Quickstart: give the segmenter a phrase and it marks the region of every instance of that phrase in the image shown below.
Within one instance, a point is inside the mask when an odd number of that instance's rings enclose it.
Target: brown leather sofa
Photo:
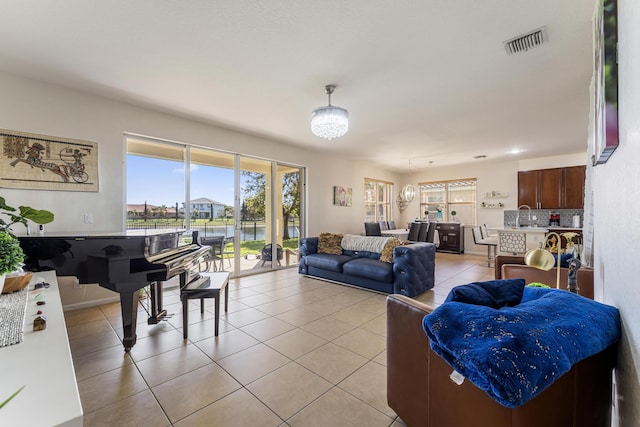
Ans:
[[[540,270],[525,265],[524,257],[520,256],[506,256],[500,255],[495,258],[495,268],[494,273],[496,279],[507,278],[524,278],[526,283],[539,282],[555,287],[557,276],[557,269],[555,267],[548,271]],[[577,282],[579,289],[579,294],[587,298],[594,299],[594,290],[593,269],[585,267],[581,267],[577,273]],[[560,268],[560,289],[567,289],[567,280],[568,268]]]
[[[453,369],[430,349],[429,341],[422,328],[422,318],[436,308],[400,295],[390,295],[387,299],[387,400],[389,405],[409,427],[504,427],[572,427],[610,426],[612,382],[611,373],[615,363],[615,345],[580,362],[538,396],[519,407],[513,409],[502,406],[466,379],[461,385],[457,385],[448,378]],[[524,265],[504,266],[500,270],[502,278],[524,277],[527,281],[545,282],[547,273]],[[589,286],[585,277],[591,275],[590,293],[593,294],[593,272],[585,269],[579,285],[586,292]],[[554,269],[552,276],[554,284],[556,278]]]

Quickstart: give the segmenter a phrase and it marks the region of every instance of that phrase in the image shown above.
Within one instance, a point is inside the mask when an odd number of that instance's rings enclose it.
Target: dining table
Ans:
[[[406,229],[402,228],[400,229],[381,230],[381,235],[384,236],[391,237],[395,237],[402,241],[404,241],[408,240],[409,231]]]

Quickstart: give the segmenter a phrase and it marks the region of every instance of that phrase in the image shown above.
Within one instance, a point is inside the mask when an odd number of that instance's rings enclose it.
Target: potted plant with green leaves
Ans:
[[[8,233],[0,233],[0,292],[1,294],[4,287],[6,274],[17,271],[24,260],[24,254],[20,246],[18,241],[15,237]]]
[[[12,229],[10,227],[15,224],[20,223],[28,230],[28,220],[30,220],[37,224],[46,224],[52,222],[54,218],[54,214],[46,210],[40,210],[34,209],[28,206],[20,206],[17,209],[8,205],[3,197],[0,197],[0,232],[7,233],[13,236],[15,236]],[[8,216],[8,220],[5,220],[2,215]]]
[[[37,224],[46,224],[52,222],[54,218],[54,214],[45,210],[37,210],[27,206],[20,206],[16,208],[7,205],[4,198],[0,196],[0,294],[5,286],[6,275],[13,272],[19,271],[21,264],[24,260],[24,253],[21,248],[19,242],[11,228],[12,225],[19,223],[24,225],[28,229],[28,220],[32,221]],[[25,280],[25,274],[19,274],[11,279],[20,280]]]

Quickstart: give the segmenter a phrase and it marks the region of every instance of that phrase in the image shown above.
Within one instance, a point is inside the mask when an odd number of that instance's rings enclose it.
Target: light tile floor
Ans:
[[[205,313],[200,315],[198,299],[190,301],[189,340],[182,340],[181,306],[177,288],[165,290],[164,306],[174,317],[157,325],[146,325],[146,313],[140,311],[137,324],[138,341],[129,354],[124,351],[120,341],[122,334],[119,304],[115,303],[65,313],[68,332],[84,414],[84,426],[324,426],[404,426],[402,422],[386,403],[386,318],[385,295],[301,276],[295,268],[229,280],[229,312],[221,313],[219,337],[213,337],[213,299],[206,300]],[[441,304],[452,287],[467,282],[493,279],[493,268],[486,268],[486,257],[437,253],[436,259],[436,286],[416,299],[436,305]]]

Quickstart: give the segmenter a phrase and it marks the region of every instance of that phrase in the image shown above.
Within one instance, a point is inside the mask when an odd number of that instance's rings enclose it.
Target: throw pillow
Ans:
[[[383,249],[380,255],[380,261],[389,263],[393,263],[393,251],[395,247],[403,245],[402,241],[394,237],[388,240]]]
[[[570,262],[573,258],[573,254],[561,254],[561,258],[560,265],[561,268],[568,268]],[[558,263],[557,258],[557,254],[553,254],[554,258],[554,266],[552,267],[556,268]]]
[[[342,253],[342,249],[341,244],[343,236],[342,234],[330,233],[320,233],[318,241],[318,253],[341,255]]]
[[[526,285],[529,287],[549,288],[551,287],[543,283],[539,282],[533,282]]]
[[[521,302],[525,285],[525,280],[520,278],[514,279],[493,280],[484,282],[477,282],[465,285],[454,287],[446,298],[445,303],[452,301],[470,304],[486,306],[496,309],[507,306],[516,306]]]

